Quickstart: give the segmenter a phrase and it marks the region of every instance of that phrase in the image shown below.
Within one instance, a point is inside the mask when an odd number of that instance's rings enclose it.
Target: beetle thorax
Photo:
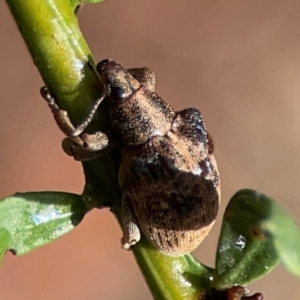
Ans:
[[[122,103],[117,104],[112,107],[110,113],[111,115],[112,129],[123,141],[126,146],[134,146],[142,144],[148,141],[153,136],[165,135],[171,128],[172,120],[174,116],[174,112],[173,109],[154,93],[142,88],[141,88]]]

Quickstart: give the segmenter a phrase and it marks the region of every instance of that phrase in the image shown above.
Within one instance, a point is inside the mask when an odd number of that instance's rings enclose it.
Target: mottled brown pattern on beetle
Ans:
[[[159,250],[170,255],[180,255],[193,251],[207,235],[216,217],[219,205],[219,194],[220,188],[219,177],[212,151],[212,139],[207,136],[206,128],[199,110],[191,108],[176,112],[155,93],[141,85],[137,88],[127,74],[119,75],[119,83],[123,87],[123,79],[126,83],[125,88],[129,83],[136,88],[124,102],[113,105],[111,109],[112,130],[118,134],[125,146],[119,173],[122,191],[130,201],[136,217],[135,223],[144,233],[150,242]],[[117,81],[114,77],[111,85],[115,85]]]
[[[144,145],[125,151],[120,169],[120,183],[123,191],[131,200],[135,215],[139,215],[138,222],[140,227],[148,239],[153,243],[155,247],[170,255],[180,255],[193,251],[206,236],[215,220],[219,205],[219,188],[204,169],[200,175],[199,161],[193,159],[192,154],[187,151],[187,145],[182,139],[178,139],[171,131],[164,136],[156,136]],[[212,162],[211,168],[217,170]],[[152,228],[150,233],[149,228]]]

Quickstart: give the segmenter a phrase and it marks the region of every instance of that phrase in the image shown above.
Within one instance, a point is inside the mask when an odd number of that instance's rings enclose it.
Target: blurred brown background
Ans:
[[[300,222],[299,194],[300,138],[299,100],[300,86],[300,1],[255,0],[209,1],[174,0],[170,1],[148,0],[110,0],[101,4],[85,6],[80,13],[80,24],[97,61],[110,57],[129,67],[148,66],[156,72],[158,93],[177,109],[194,106],[202,110],[208,129],[214,138],[218,163],[222,178],[222,204],[219,220],[209,237],[194,254],[204,262],[212,266],[222,213],[230,197],[239,189],[247,187],[257,189],[273,196]],[[121,231],[114,217],[106,210],[91,212],[76,230],[59,240],[30,254],[20,257],[7,254],[0,272],[0,300],[81,300],[116,299],[129,300],[152,299],[131,253],[120,249]],[[6,5],[4,0],[0,2],[0,134],[1,138],[0,165],[0,197],[19,191],[56,190],[82,192],[83,178],[80,164],[75,162],[61,151],[60,143],[63,136],[57,128],[46,105],[39,95],[39,88],[43,84]],[[262,291],[269,300],[289,300],[300,299],[300,283],[280,266],[269,275],[251,286],[252,291]]]

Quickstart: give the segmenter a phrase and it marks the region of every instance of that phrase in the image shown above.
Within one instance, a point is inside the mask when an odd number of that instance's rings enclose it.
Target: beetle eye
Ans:
[[[111,86],[110,89],[110,97],[115,101],[120,102],[126,99],[126,95],[125,90],[119,87],[117,87]]]

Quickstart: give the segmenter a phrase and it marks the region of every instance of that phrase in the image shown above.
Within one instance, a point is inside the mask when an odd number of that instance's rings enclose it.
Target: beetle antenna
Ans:
[[[81,134],[87,127],[91,122],[92,121],[99,106],[105,97],[107,95],[103,94],[101,97],[91,104],[90,108],[89,108],[86,116],[82,122],[78,125],[72,133],[71,136],[77,136]]]

